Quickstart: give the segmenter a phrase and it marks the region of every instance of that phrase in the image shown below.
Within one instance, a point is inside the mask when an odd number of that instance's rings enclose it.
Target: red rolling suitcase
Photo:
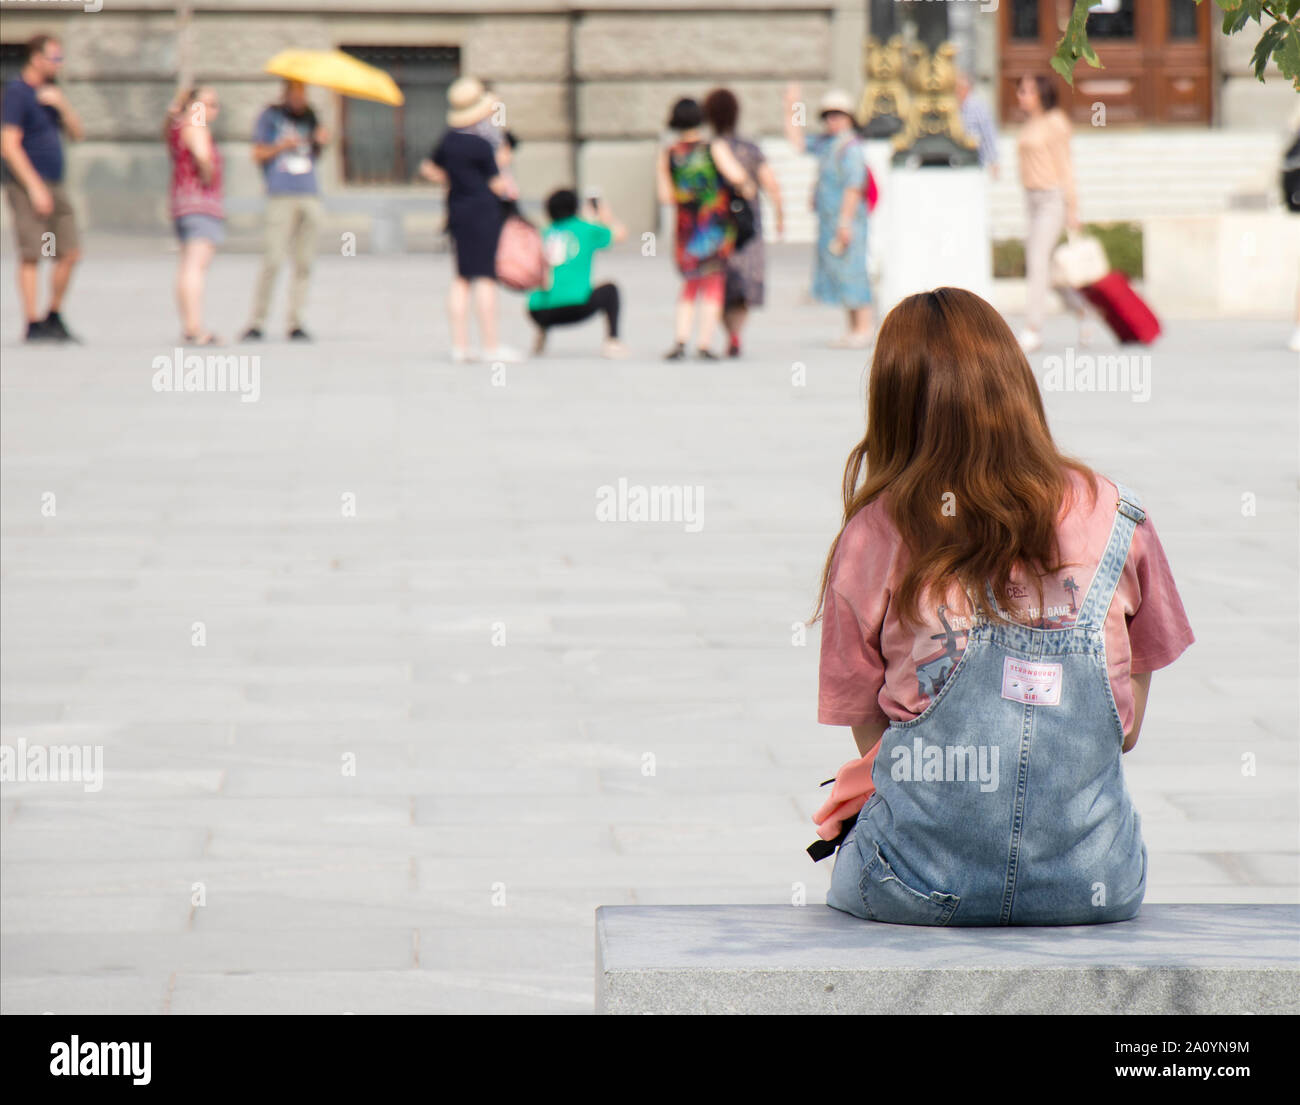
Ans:
[[[1104,318],[1121,343],[1138,342],[1150,344],[1161,332],[1159,321],[1144,301],[1135,292],[1124,275],[1117,271],[1112,271],[1098,281],[1079,289]]]

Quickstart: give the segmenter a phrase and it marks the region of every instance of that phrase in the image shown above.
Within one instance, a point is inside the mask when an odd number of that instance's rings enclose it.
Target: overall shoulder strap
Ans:
[[[1137,526],[1145,521],[1146,514],[1140,504],[1139,496],[1132,489],[1117,483],[1118,496],[1115,515],[1109,539],[1076,620],[1076,625],[1102,629],[1116,588],[1128,556],[1132,538]]]

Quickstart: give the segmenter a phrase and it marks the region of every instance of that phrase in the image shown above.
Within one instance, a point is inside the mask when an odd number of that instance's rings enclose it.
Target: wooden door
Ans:
[[[1002,0],[999,6],[999,112],[1004,123],[1019,122],[1014,87],[1025,73],[1049,75],[1056,83],[1061,101],[1077,123],[1090,122],[1097,104],[1105,104],[1106,125],[1143,124],[1208,124],[1212,112],[1211,4],[1185,0],[1102,0],[1089,19],[1089,37],[1105,68],[1096,70],[1081,61],[1076,68],[1074,90],[1051,71],[1049,61],[1072,6],[1072,0]]]

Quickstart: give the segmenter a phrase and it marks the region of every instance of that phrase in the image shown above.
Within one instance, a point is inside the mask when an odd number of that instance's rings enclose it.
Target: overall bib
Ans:
[[[1136,916],[1145,893],[1147,855],[1139,818],[1126,788],[1121,763],[1123,732],[1108,676],[1103,626],[1137,526],[1146,518],[1135,493],[1122,486],[1110,538],[1072,629],[1038,629],[977,619],[958,664],[927,709],[914,720],[890,723],[871,775],[876,789],[837,852],[827,904],[865,919],[912,925],[1066,925],[1123,921]]]

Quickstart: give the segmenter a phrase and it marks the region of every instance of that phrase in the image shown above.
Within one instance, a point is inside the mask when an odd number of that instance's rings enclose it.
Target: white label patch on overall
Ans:
[[[1062,665],[1058,663],[1031,663],[1005,656],[1004,663],[1001,697],[1026,704],[1045,706],[1060,705],[1063,677]]]

